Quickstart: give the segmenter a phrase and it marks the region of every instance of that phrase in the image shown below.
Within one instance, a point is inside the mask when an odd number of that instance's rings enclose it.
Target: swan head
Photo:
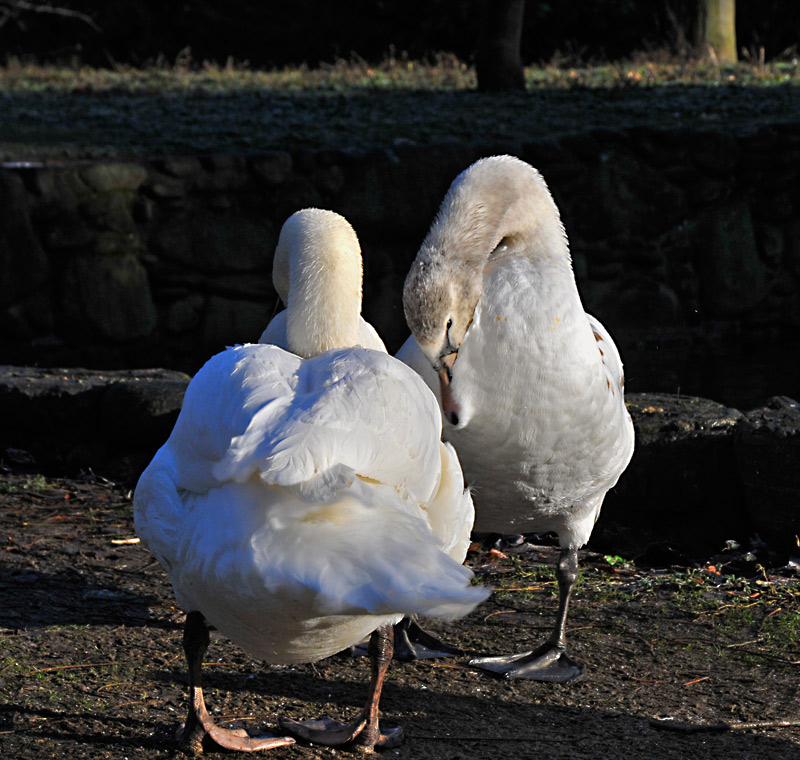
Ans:
[[[431,263],[418,257],[405,281],[403,298],[406,319],[418,345],[439,376],[443,411],[447,420],[453,424],[458,424],[462,411],[452,392],[453,371],[460,347],[466,336],[481,292],[479,273],[475,272],[459,281],[439,262]]]
[[[273,264],[273,280],[279,295],[287,307],[287,347],[293,353],[306,359],[331,349],[355,345],[358,341],[362,295],[363,268],[359,242],[353,229],[344,217],[332,211],[309,208],[294,213],[284,224],[281,230]]]
[[[483,289],[484,273],[489,262],[508,255],[535,255],[541,253],[562,258],[569,268],[569,253],[558,210],[540,173],[526,162],[504,154],[479,160],[459,175],[452,184],[406,278],[403,295],[405,316],[417,343],[439,375],[445,417],[456,425],[459,411],[450,386],[457,369],[458,350],[465,339]]]

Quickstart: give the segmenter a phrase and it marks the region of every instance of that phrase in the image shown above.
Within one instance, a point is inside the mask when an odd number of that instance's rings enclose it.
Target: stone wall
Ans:
[[[654,549],[662,556],[674,556],[676,551],[700,558],[719,552],[729,539],[744,545],[765,543],[782,558],[796,554],[800,520],[800,468],[800,402],[775,396],[764,405],[745,413],[710,400],[670,394],[628,393],[625,398],[635,426],[636,446],[631,462],[615,488],[608,493],[589,545],[594,550],[633,556]],[[95,473],[133,486],[175,424],[190,378],[183,373],[161,369],[98,371],[75,368],[45,369],[0,366],[0,454],[4,463],[29,472],[62,474],[90,469]]]
[[[365,314],[394,350],[407,335],[401,304],[402,281],[443,195],[455,175],[481,155],[512,152],[541,169],[560,207],[571,242],[575,269],[587,309],[602,318],[623,348],[649,340],[702,340],[704,336],[743,332],[761,337],[794,332],[800,325],[800,124],[765,127],[747,134],[688,131],[607,131],[567,136],[558,141],[479,146],[449,144],[426,148],[407,143],[369,154],[328,150],[266,153],[246,156],[218,155],[55,165],[6,165],[0,169],[0,364],[79,366],[109,369],[162,366],[192,372],[225,344],[256,340],[278,303],[270,282],[271,260],[280,225],[296,209],[314,204],[344,213],[360,235],[365,259]]]

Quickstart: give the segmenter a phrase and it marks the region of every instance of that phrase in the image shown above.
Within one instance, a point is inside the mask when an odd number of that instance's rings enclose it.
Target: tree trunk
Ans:
[[[731,65],[737,63],[737,53],[735,23],[735,0],[699,0],[698,39],[700,50],[704,54],[712,50],[717,62],[722,65]]]
[[[485,91],[525,90],[524,70],[521,61],[520,49],[525,0],[484,0],[483,25],[476,57],[476,70],[479,90]]]

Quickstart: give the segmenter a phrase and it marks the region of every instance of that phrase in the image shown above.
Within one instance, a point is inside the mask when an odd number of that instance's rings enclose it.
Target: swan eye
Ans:
[[[495,256],[504,252],[508,248],[511,241],[511,237],[505,236],[500,241],[492,252],[491,251],[490,257]]]
[[[453,324],[453,322],[452,318],[449,318],[446,325],[446,329],[448,332],[451,328]]]

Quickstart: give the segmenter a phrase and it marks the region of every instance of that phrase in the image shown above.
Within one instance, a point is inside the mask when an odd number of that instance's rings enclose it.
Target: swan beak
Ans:
[[[451,386],[452,378],[452,369],[458,355],[458,351],[454,351],[446,355],[440,357],[438,373],[440,382],[441,400],[443,412],[446,419],[453,425],[457,425],[459,421],[461,410],[453,395]]]

